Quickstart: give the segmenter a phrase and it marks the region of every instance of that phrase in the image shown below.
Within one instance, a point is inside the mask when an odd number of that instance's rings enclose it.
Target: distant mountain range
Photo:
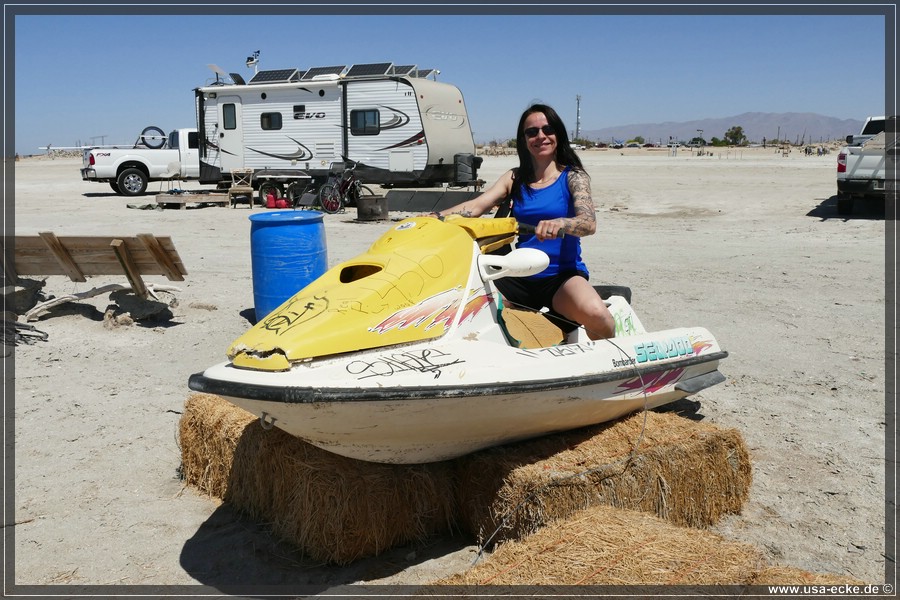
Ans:
[[[582,130],[580,137],[590,140],[609,143],[615,139],[625,141],[641,136],[646,142],[667,143],[670,136],[681,141],[688,141],[698,135],[698,130],[702,130],[702,137],[709,142],[714,136],[722,140],[726,131],[735,126],[741,126],[750,143],[760,143],[764,138],[771,140],[779,138],[791,142],[824,142],[844,139],[847,135],[859,132],[864,121],[852,119],[839,119],[812,113],[771,113],[749,112],[733,116],[680,122],[646,123],[624,125],[593,130]]]

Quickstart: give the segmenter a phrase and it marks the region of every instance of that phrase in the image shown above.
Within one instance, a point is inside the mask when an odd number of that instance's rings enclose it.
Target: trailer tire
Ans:
[[[141,142],[147,147],[153,149],[160,149],[167,143],[167,136],[163,130],[154,126],[148,126],[141,132]]]
[[[136,168],[127,168],[120,173],[116,181],[117,186],[121,195],[130,196],[137,196],[143,194],[147,188],[148,178],[144,172]]]
[[[267,199],[266,197],[269,192],[273,190],[276,199],[283,197],[283,189],[281,185],[275,182],[269,181],[263,181],[259,186],[258,190],[259,204],[265,208]]]

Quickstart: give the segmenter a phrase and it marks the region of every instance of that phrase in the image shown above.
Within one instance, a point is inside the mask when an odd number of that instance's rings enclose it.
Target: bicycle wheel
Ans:
[[[348,192],[346,205],[352,207],[357,207],[359,199],[362,197],[369,197],[375,195],[370,187],[357,183],[352,186]]]
[[[333,184],[325,184],[320,188],[319,195],[319,203],[324,212],[331,214],[337,213],[341,210],[343,202],[338,189]]]

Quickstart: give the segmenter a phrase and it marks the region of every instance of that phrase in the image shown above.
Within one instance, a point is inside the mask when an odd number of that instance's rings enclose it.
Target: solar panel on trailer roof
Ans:
[[[345,76],[349,77],[383,75],[387,74],[391,68],[392,63],[371,63],[369,64],[354,64],[349,70]]]
[[[297,69],[279,69],[277,70],[272,70],[260,71],[254,75],[250,82],[251,84],[256,83],[267,83],[288,82],[297,80]]]

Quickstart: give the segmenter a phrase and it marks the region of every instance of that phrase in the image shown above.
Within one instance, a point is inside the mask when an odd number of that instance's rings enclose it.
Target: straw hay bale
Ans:
[[[676,525],[647,513],[599,505],[576,512],[569,519],[558,521],[521,540],[503,543],[481,562],[469,570],[435,582],[438,586],[575,585],[682,585],[706,586],[713,585],[816,584],[861,584],[854,579],[840,575],[810,573],[799,569],[772,566],[767,563],[761,550],[752,545],[729,540],[712,532]]]
[[[739,432],[685,419],[671,413],[644,412],[607,424],[558,434],[518,444],[489,449],[457,460],[459,525],[486,544],[503,540],[517,539],[534,532],[555,519],[564,518],[585,507],[600,504],[651,512],[676,524],[705,528],[729,513],[739,513],[748,497],[752,477],[748,451]]]
[[[193,393],[186,402],[180,432],[184,476],[188,483],[269,524],[275,534],[295,545],[309,557],[331,563],[345,564],[362,557],[373,556],[397,544],[423,541],[433,534],[449,529],[454,511],[452,477],[447,464],[423,465],[385,465],[353,460],[324,451],[278,429],[264,430],[253,415],[214,395]]]
[[[484,561],[467,571],[436,582],[440,585],[726,585],[746,582],[749,575],[764,568],[766,564],[762,552],[752,545],[729,541],[708,531],[676,525],[647,513],[599,505],[575,513],[569,519],[556,521],[523,540],[503,543]]]

